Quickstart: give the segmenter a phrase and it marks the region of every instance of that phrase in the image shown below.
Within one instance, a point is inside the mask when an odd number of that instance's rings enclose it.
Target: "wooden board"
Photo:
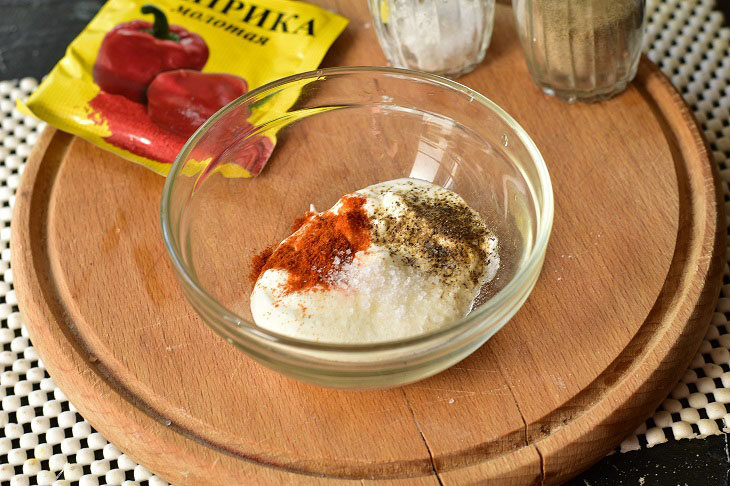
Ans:
[[[696,123],[679,96],[654,65],[643,59],[637,78],[621,97],[596,105],[568,105],[543,95],[530,79],[512,26],[511,11],[500,5],[488,58],[476,71],[460,80],[502,105],[531,134],[547,161],[555,189],[555,222],[543,272],[530,299],[509,324],[471,357],[435,377],[402,388],[361,392],[331,390],[303,384],[269,371],[221,340],[196,315],[184,299],[165,254],[159,230],[159,199],[164,179],[67,134],[48,128],[34,148],[17,194],[12,239],[14,281],[24,319],[34,343],[53,378],[91,424],[133,458],[176,485],[367,483],[372,479],[389,484],[558,484],[605,455],[656,407],[678,379],[699,346],[718,296],[725,246],[725,227],[717,176]],[[335,7],[353,21],[325,59],[325,65],[384,64],[363,2],[338,1]]]

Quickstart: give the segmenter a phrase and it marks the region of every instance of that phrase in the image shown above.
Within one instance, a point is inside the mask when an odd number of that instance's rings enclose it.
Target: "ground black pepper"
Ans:
[[[417,267],[426,274],[440,277],[447,284],[451,284],[461,268],[469,268],[469,277],[477,285],[484,274],[488,260],[483,244],[491,234],[475,211],[469,208],[461,198],[454,193],[425,194],[428,189],[412,184],[401,194],[404,204],[395,203],[404,213],[397,215],[378,209],[372,219],[382,223],[372,229],[372,238],[374,243],[388,248],[391,254],[406,265]]]

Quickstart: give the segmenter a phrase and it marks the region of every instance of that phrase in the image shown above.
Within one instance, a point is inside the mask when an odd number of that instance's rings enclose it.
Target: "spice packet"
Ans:
[[[147,0],[109,0],[85,29],[69,46],[65,55],[20,109],[125,158],[165,175],[190,135],[222,107],[250,90],[282,77],[316,68],[331,45],[348,23],[343,17],[302,2],[287,0],[258,0],[254,2],[234,0],[156,0],[153,5]],[[261,170],[276,142],[274,132],[257,135],[255,156],[245,157],[221,169],[227,177],[249,177]],[[238,120],[238,135],[252,136],[245,130],[258,122],[257,117],[266,116],[264,109],[251,110],[247,119]],[[200,160],[201,169],[211,161]]]

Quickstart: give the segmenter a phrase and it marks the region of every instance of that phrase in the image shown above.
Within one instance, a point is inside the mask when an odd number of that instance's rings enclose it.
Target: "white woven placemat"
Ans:
[[[29,340],[18,309],[13,284],[9,247],[11,214],[19,179],[27,157],[44,124],[15,111],[15,99],[24,98],[37,86],[35,79],[0,81],[0,297],[0,364],[2,371],[0,378],[0,486],[28,486],[32,485],[75,486],[120,485],[159,486],[168,484],[133,461],[91,428],[49,376]],[[701,123],[721,172],[726,204],[730,201],[728,160],[730,151],[730,28],[724,27],[722,15],[713,9],[714,0],[650,0],[646,50],[680,90]],[[672,439],[700,437],[730,431],[730,273],[726,263],[722,293],[712,323],[700,350],[680,383],[649,420],[621,444],[622,451],[652,446]]]

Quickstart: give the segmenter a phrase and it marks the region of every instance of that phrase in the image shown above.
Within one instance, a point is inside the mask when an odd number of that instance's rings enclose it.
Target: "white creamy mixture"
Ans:
[[[467,314],[482,285],[493,279],[499,267],[498,242],[479,216],[456,193],[424,181],[413,179],[399,179],[373,185],[345,196],[331,209],[312,217],[278,247],[312,229],[314,218],[327,214],[338,214],[346,197],[365,198],[363,207],[369,218],[370,246],[351,255],[333,256],[333,266],[323,278],[322,284],[305,290],[287,291],[288,270],[268,267],[257,279],[250,299],[252,315],[257,325],[278,333],[308,340],[337,343],[367,343],[399,339],[429,332],[454,322]]]

